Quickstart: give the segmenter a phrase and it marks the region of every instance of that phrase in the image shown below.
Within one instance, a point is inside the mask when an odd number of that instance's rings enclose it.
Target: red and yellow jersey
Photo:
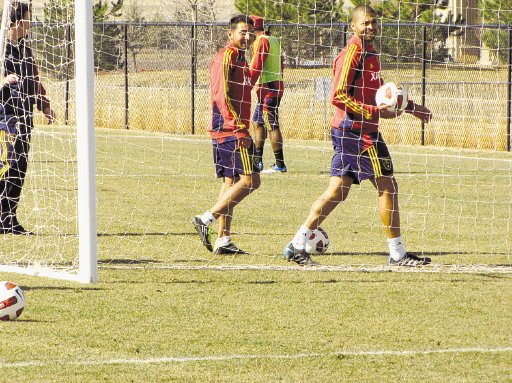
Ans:
[[[248,65],[245,59],[245,51],[240,50],[230,43],[220,50],[212,60],[210,64],[210,86],[212,109],[212,118],[208,129],[212,138],[221,142],[231,137],[238,139],[250,136],[249,130],[249,125],[251,109],[251,92],[252,86],[250,80],[250,75]]]
[[[354,35],[336,58],[333,65],[334,77],[331,95],[331,102],[336,108],[331,124],[335,128],[361,130],[365,132],[378,132],[379,112],[374,99],[378,88],[384,83],[381,75],[379,58],[373,47],[367,45],[363,52],[361,40],[358,36]]]
[[[279,41],[276,37],[262,34],[253,42],[252,57],[250,64],[250,69],[251,83],[256,85],[256,92],[260,100],[264,98],[263,93],[271,92],[276,93],[274,97],[282,97],[284,91],[283,74],[283,64],[281,56],[281,49]]]

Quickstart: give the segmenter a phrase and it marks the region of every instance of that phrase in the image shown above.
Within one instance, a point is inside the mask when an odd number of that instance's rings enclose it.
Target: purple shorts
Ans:
[[[279,129],[279,108],[281,97],[270,97],[266,96],[262,101],[258,101],[253,115],[252,120],[265,127],[268,131]]]
[[[258,167],[254,160],[254,144],[252,144],[250,148],[237,147],[237,141],[233,136],[233,139],[225,141],[219,144],[216,140],[212,140],[213,148],[213,155],[217,178],[221,178],[225,177],[234,179],[240,175],[249,175],[253,173],[259,173]]]
[[[361,181],[375,177],[388,176],[393,176],[393,163],[388,148],[379,132],[365,133],[355,130],[342,130],[331,127],[331,138],[333,146],[335,152],[332,158],[330,176],[348,176],[353,178],[355,184],[359,184]]]

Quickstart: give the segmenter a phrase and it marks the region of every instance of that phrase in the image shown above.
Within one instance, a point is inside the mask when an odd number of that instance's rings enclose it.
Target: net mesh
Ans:
[[[328,99],[332,77],[332,61],[351,36],[349,17],[329,1],[321,6],[314,2],[289,3],[280,16],[270,12],[282,2],[265,2],[268,8],[256,9],[236,3],[240,10],[263,15],[283,47],[285,92],[279,111],[289,172],[285,175],[262,175],[262,186],[235,209],[232,237],[239,246],[251,253],[245,256],[215,256],[204,248],[189,220],[208,209],[217,198],[221,183],[215,179],[210,140],[206,130],[211,114],[208,66],[214,54],[226,44],[227,24],[202,20],[194,23],[191,11],[189,21],[171,22],[132,11],[132,22],[111,16],[94,23],[95,69],[95,115],[97,152],[98,233],[100,267],[137,267],[249,269],[253,268],[288,269],[280,254],[306,216],[313,201],[327,187],[332,150],[328,131],[333,110]],[[412,99],[431,108],[434,118],[430,124],[424,126],[410,115],[382,122],[381,130],[391,150],[400,191],[402,230],[407,249],[433,257],[435,264],[425,271],[511,271],[512,162],[509,150],[510,110],[510,70],[508,59],[510,30],[503,22],[507,10],[499,8],[501,20],[482,17],[490,5],[469,2],[465,9],[446,12],[452,4],[422,3],[416,14],[406,14],[405,8],[392,11],[383,5],[378,7],[380,32],[376,40],[385,80],[403,83]],[[27,176],[18,213],[20,220],[35,236],[1,236],[1,264],[43,264],[58,268],[76,268],[78,262],[77,197],[73,13],[64,1],[32,1],[35,13],[29,39],[57,119],[54,125],[45,125],[44,116],[36,112]],[[329,233],[331,242],[326,255],[316,256],[326,270],[387,270],[387,248],[377,208],[377,197],[371,183],[353,187],[347,200],[339,206],[321,226]],[[267,140],[264,157],[266,168],[275,160]],[[443,24],[432,23],[449,14]],[[217,10],[215,2],[204,6]],[[309,12],[317,18],[299,16]],[[403,3],[413,8],[416,3]]]

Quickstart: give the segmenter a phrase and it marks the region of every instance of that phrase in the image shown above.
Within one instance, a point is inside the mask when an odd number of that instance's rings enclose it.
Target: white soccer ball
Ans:
[[[392,82],[388,82],[383,85],[377,90],[376,97],[376,105],[379,106],[384,105],[388,105],[387,110],[393,112],[403,111],[407,106],[408,102],[408,98],[407,91],[401,84],[397,84]]]
[[[25,299],[23,291],[20,286],[14,283],[6,281],[0,281],[0,320],[5,321],[12,320],[16,320],[21,314],[25,306]]]
[[[321,254],[326,252],[330,241],[328,236],[325,230],[319,227],[311,232],[312,233],[307,240],[305,249],[307,253],[312,254]]]

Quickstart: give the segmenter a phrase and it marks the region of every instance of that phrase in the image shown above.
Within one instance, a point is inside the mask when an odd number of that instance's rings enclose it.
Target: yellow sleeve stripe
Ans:
[[[357,47],[354,43],[353,45],[350,45],[345,56],[341,72],[339,83],[338,85],[336,95],[340,92],[344,92],[345,89],[347,84],[348,74],[350,70],[351,64],[353,60]]]
[[[347,95],[346,91],[348,75],[351,68],[351,65],[357,50],[357,45],[353,44],[349,46],[346,56],[345,56],[341,72],[339,83],[336,91],[335,96],[341,102],[347,105],[351,109],[357,113],[361,114],[367,119],[372,119],[372,113],[353,100],[352,98]]]
[[[368,150],[368,154],[370,159],[372,163],[372,166],[374,170],[375,177],[380,177],[383,175],[378,156],[375,146],[373,144]]]
[[[242,161],[243,169],[245,175],[249,175],[252,174],[252,170],[251,161],[248,149],[244,147],[240,147],[240,153]]]
[[[227,106],[229,110],[233,116],[238,129],[244,129],[246,128],[244,124],[242,124],[238,115],[235,111],[229,96],[229,71],[230,67],[231,59],[233,52],[231,49],[226,49],[224,53],[223,61],[224,77],[224,91],[225,99]]]

